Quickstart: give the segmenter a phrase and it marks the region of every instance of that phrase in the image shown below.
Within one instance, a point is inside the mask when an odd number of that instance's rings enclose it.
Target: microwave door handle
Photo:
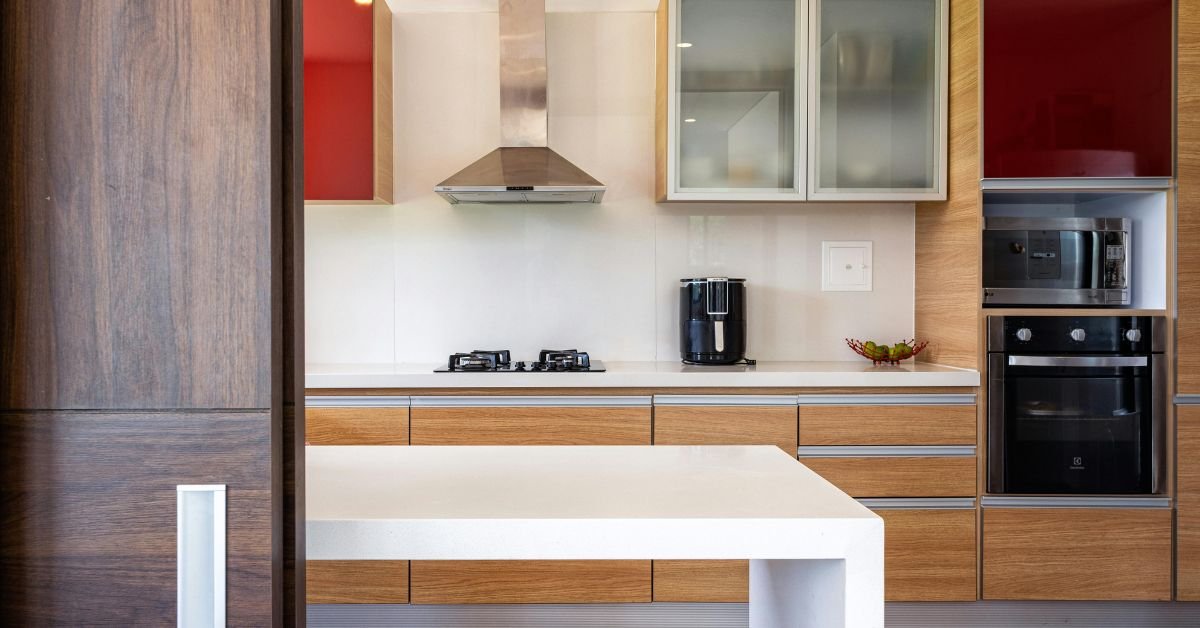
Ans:
[[[1092,252],[1089,258],[1091,269],[1091,288],[1096,289],[1102,289],[1105,287],[1102,281],[1102,273],[1105,265],[1104,260],[1104,237],[1102,232],[1090,232],[1090,236],[1092,247]]]
[[[1148,366],[1150,360],[1145,356],[1039,356],[1009,355],[1006,362],[1008,366],[1047,367],[1141,367]]]

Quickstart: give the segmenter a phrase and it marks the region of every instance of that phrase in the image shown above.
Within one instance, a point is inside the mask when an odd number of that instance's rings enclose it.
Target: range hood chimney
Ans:
[[[467,203],[599,203],[605,191],[605,186],[548,147],[547,74],[545,29],[545,0],[499,0],[501,146],[437,185],[435,191],[452,204]]]

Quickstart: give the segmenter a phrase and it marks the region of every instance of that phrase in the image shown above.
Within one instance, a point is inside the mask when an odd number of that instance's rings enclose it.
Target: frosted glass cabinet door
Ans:
[[[803,200],[803,151],[798,149],[804,120],[803,63],[799,62],[806,4],[792,0],[671,0],[669,65],[670,123],[669,198],[681,200]]]
[[[945,152],[947,0],[814,0],[810,60],[810,198],[817,200],[939,200],[945,198]]]

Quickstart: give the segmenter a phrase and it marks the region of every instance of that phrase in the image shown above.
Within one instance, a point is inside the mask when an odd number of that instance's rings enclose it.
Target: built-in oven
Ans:
[[[989,217],[985,218],[983,244],[983,268],[984,304],[993,306],[1008,305],[1096,306],[1127,305],[1131,302],[1130,272],[1130,220],[1126,218],[1046,217]]]
[[[1164,318],[1132,316],[997,316],[988,318],[988,493],[996,494],[1158,494],[1165,490],[1165,424],[1166,398]]]

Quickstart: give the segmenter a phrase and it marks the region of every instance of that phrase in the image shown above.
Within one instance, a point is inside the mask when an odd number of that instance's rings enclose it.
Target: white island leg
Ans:
[[[882,528],[876,538],[857,546],[846,559],[778,560],[750,560],[749,628],[880,628],[884,626],[883,551]]]

